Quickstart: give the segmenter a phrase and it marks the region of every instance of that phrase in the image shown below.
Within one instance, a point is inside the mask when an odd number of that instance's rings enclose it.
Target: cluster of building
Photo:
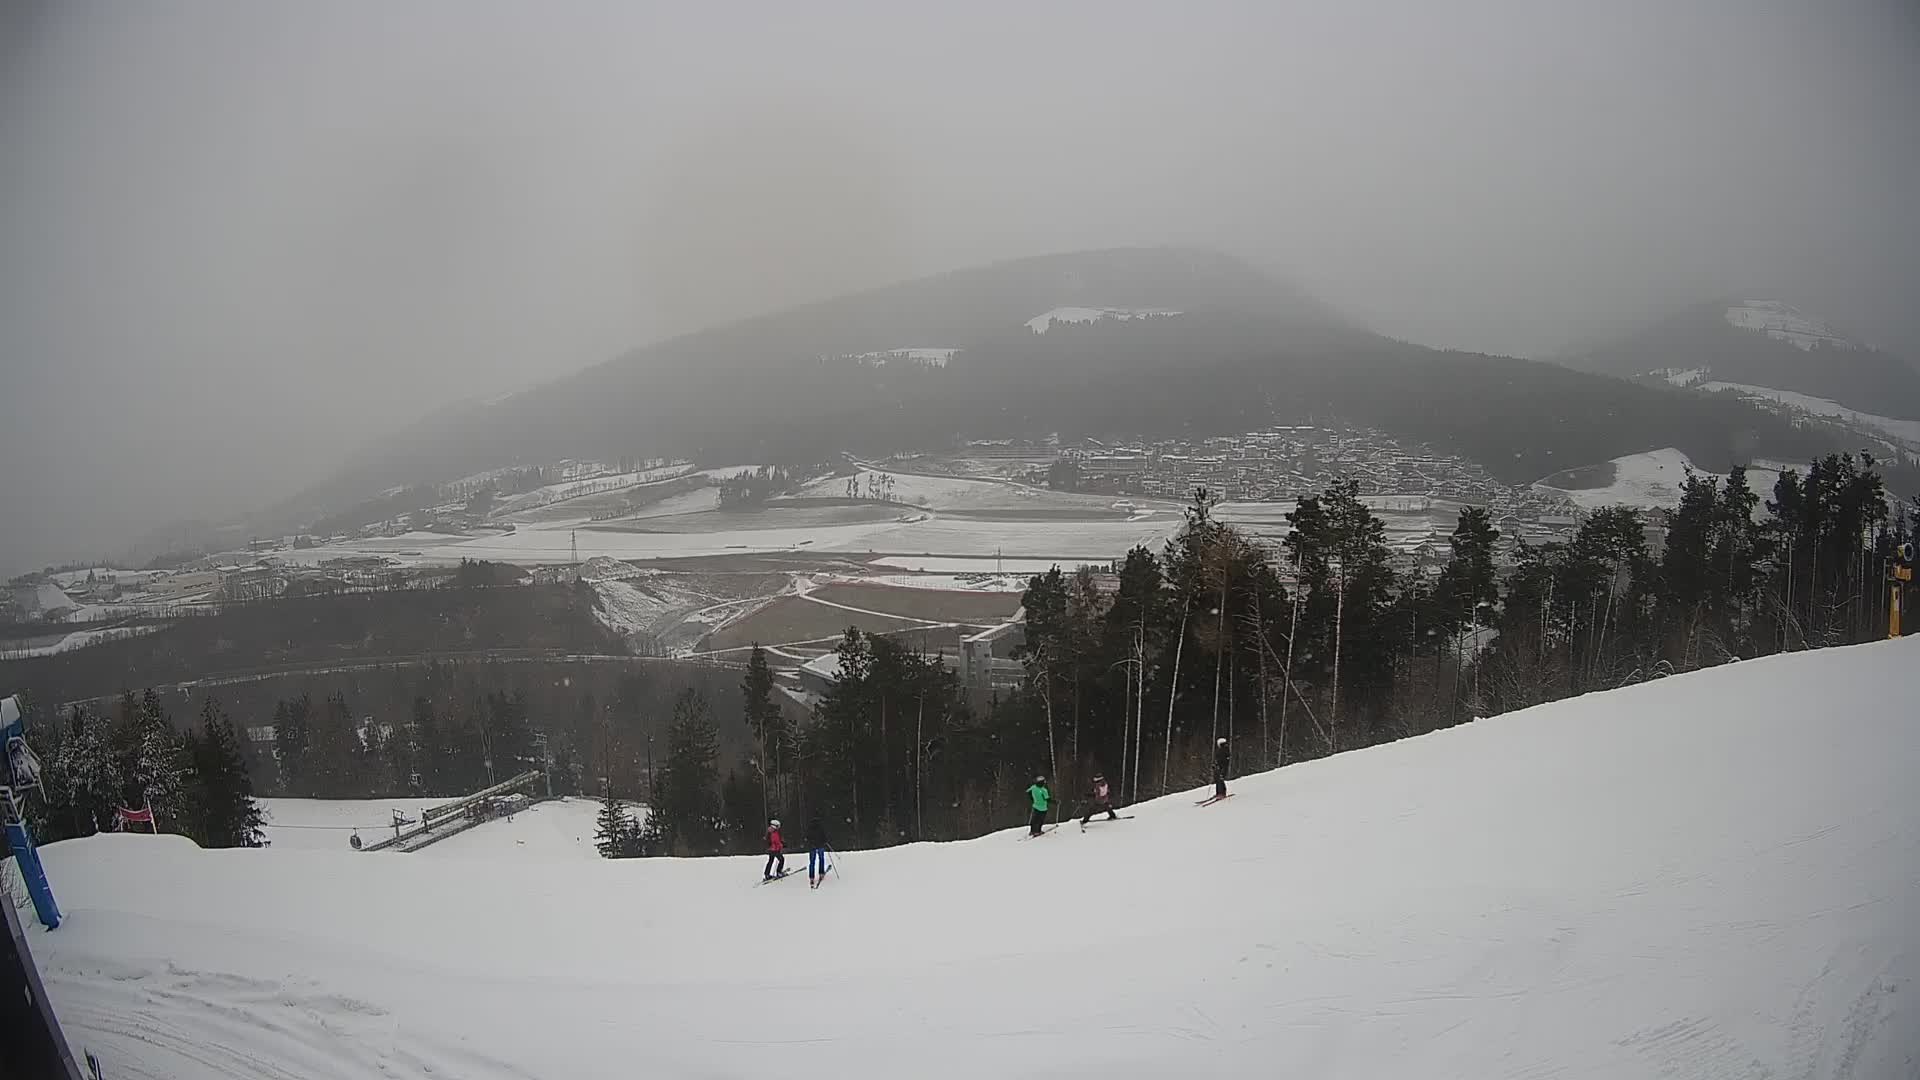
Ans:
[[[1463,506],[1488,507],[1501,534],[1500,553],[1509,555],[1521,539],[1534,544],[1570,538],[1578,524],[1577,509],[1559,493],[1505,484],[1468,459],[1407,444],[1377,430],[1333,424],[1276,426],[1256,431],[1194,439],[1001,442],[968,444],[957,456],[955,472],[965,476],[1011,469],[1027,482],[1056,486],[1069,482],[1076,490],[1187,501],[1202,486],[1225,505],[1220,514],[1256,537],[1277,543],[1287,530],[1284,514],[1300,497],[1315,494],[1336,481],[1356,480],[1363,498],[1388,524],[1389,541],[1408,568],[1438,565],[1448,555],[1447,539]]]
[[[1338,481],[1356,480],[1363,500],[1387,523],[1388,539],[1406,569],[1435,569],[1450,552],[1447,540],[1463,506],[1487,507],[1501,535],[1500,553],[1508,556],[1521,539],[1534,544],[1570,538],[1579,523],[1574,507],[1561,495],[1503,483],[1471,460],[1407,444],[1376,430],[1328,425],[1302,425],[1192,440],[1171,440],[1126,447],[1088,446],[1076,462],[1086,477],[1128,476],[1141,494],[1180,499],[1203,486],[1227,503],[1289,505]],[[1242,526],[1276,542],[1286,532],[1285,522],[1249,509]],[[1231,505],[1223,516],[1234,517]]]

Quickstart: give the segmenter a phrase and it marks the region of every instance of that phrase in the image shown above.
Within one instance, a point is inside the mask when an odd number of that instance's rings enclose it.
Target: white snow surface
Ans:
[[[495,819],[453,835],[413,853],[368,853],[396,857],[558,858],[600,858],[592,843],[599,804],[596,800],[565,798],[537,803],[507,819]],[[398,809],[415,821],[423,809],[454,802],[457,796],[359,800],[280,798],[260,799],[270,821],[266,833],[272,842],[267,854],[298,852],[352,852],[349,839],[356,828],[367,843],[392,834],[391,812]]]
[[[1073,568],[1081,563],[1065,560],[996,558],[990,555],[981,557],[954,556],[950,557],[894,555],[873,560],[868,566],[938,573],[971,574],[1007,574],[1026,575],[1046,573],[1052,566],[1059,565],[1065,570]],[[1110,561],[1102,559],[1090,561]]]
[[[1725,315],[1729,325],[1760,332],[1810,352],[1815,346],[1852,349],[1857,345],[1824,323],[1780,301],[1763,299],[1742,301],[1727,308]]]
[[[1920,729],[1907,708],[1920,640],[1764,658],[1553,704],[1234,782],[1233,800],[1200,810],[1193,791],[1136,806],[1137,819],[1016,842],[1019,832],[843,856],[845,874],[810,892],[798,879],[757,887],[761,859],[518,861],[510,844],[482,859],[273,849],[202,852],[180,838],[114,834],[46,846],[44,860],[69,922],[28,938],[73,1044],[99,1054],[110,1077],[440,1078],[613,1077],[1112,1077],[1847,1078],[1911,1076],[1920,1057]]]
[[[509,818],[497,818],[441,840],[406,857],[454,858],[492,861],[496,866],[502,861],[547,860],[603,862],[594,844],[599,801],[585,798],[562,798],[535,803]],[[644,817],[644,810],[629,808],[634,817]]]
[[[548,485],[502,499],[494,507],[492,516],[499,518],[588,494],[600,493],[672,479],[692,473],[694,469],[690,463],[678,463],[661,467],[621,473],[613,472]]]
[[[1046,333],[1055,322],[1068,323],[1079,323],[1110,319],[1125,321],[1136,319],[1175,316],[1182,314],[1179,310],[1112,307],[1087,307],[1069,306],[1055,308],[1027,320],[1026,324],[1030,331],[1037,333]]]
[[[1563,489],[1543,481],[1534,487],[1564,495],[1582,508],[1591,509],[1622,505],[1645,508],[1670,507],[1678,504],[1686,470],[1692,464],[1685,454],[1673,447],[1613,458],[1615,470],[1614,480],[1608,486],[1582,489]]]
[[[975,557],[1060,561],[1063,566],[1120,559],[1136,543],[1157,546],[1182,525],[1177,505],[1148,500],[1128,520],[1114,517],[1111,497],[1062,493],[1003,480],[972,479],[891,472],[894,514],[875,520],[832,525],[784,524],[772,515],[714,515],[710,531],[644,532],[602,526],[585,513],[520,523],[514,532],[481,531],[468,537],[427,534],[353,541],[275,553],[282,561],[312,565],[339,556],[377,554],[399,565],[449,565],[464,559],[484,559],[531,565],[596,559],[641,560],[804,550],[903,556],[919,560],[906,568],[950,569],[940,561]],[[710,488],[677,494],[630,517],[645,518],[710,510],[717,506],[717,492]],[[804,496],[844,497],[847,478],[828,476],[810,482],[797,493]],[[1051,520],[1002,511],[1085,511],[1086,519]],[[872,469],[856,474],[863,493]],[[706,471],[730,476],[746,466]],[[943,511],[958,511],[961,515],[941,521]],[[605,484],[608,477],[575,483]]]
[[[345,800],[290,798],[268,798],[259,800],[267,820],[265,832],[273,851],[350,851],[350,837],[357,827],[364,841],[371,842],[392,833],[392,811],[399,810],[409,819],[417,820],[422,809],[454,801],[452,797],[372,800]]]
[[[88,647],[95,644],[139,636],[166,628],[156,623],[123,627],[70,632],[58,641],[51,644],[26,648],[0,649],[9,658],[19,658],[55,655]]]

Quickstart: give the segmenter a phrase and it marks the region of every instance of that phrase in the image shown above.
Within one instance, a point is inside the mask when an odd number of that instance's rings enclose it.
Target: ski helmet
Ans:
[[[1225,746],[1228,740],[1223,737],[1216,739],[1216,744],[1220,746]]]
[[[1039,784],[1043,784],[1045,781],[1045,777],[1042,775],[1036,775],[1034,783]]]
[[[775,828],[779,828],[781,824],[780,820],[776,818],[770,820],[771,827]]]

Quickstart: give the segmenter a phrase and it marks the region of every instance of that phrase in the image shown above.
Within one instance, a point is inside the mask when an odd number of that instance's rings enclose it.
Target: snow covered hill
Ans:
[[[1576,368],[1637,380],[1711,391],[1730,386],[1775,400],[1876,438],[1881,436],[1879,420],[1920,420],[1920,374],[1902,358],[1845,335],[1820,318],[1778,299],[1738,298],[1692,307],[1619,338],[1571,352],[1564,361]]]
[[[1603,464],[1604,474],[1590,467],[1564,471],[1545,478],[1534,485],[1538,489],[1550,491],[1563,495],[1585,510],[1620,505],[1642,508],[1669,508],[1677,504],[1686,471],[1692,464],[1685,454],[1671,447],[1615,458]],[[1590,479],[1605,480],[1597,486],[1574,486]]]
[[[1806,351],[1811,351],[1816,348],[1853,349],[1861,347],[1822,321],[1778,300],[1759,299],[1738,301],[1726,307],[1725,317],[1729,325],[1758,332]]]
[[[1920,732],[1909,707],[1918,640],[1756,660],[1493,718],[1446,732],[1237,781],[1233,800],[1200,810],[1189,792],[1141,805],[1135,819],[1016,843],[1016,833],[847,856],[844,874],[815,893],[795,879],[759,888],[757,858],[615,862],[457,858],[281,850],[201,852],[174,837],[106,836],[49,846],[45,860],[70,922],[30,939],[71,1037],[121,1077],[984,1077],[1704,1077],[1848,1078],[1913,1076],[1920,1059]]]

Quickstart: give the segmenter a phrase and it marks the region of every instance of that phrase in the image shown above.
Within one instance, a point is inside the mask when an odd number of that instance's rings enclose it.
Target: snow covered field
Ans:
[[[70,921],[29,938],[74,1045],[99,1053],[110,1077],[253,1077],[1029,1077],[1854,1078],[1912,1076],[1920,1060],[1920,729],[1906,708],[1920,640],[1767,658],[1581,698],[1236,782],[1234,800],[1199,810],[1186,793],[1137,807],[1137,819],[1015,843],[1016,834],[847,855],[844,874],[815,893],[795,880],[758,888],[759,859],[522,861],[475,830],[476,859],[286,849],[201,852],[178,838],[116,835],[49,845],[45,862]]]
[[[157,623],[122,627],[71,632],[51,644],[22,648],[0,649],[0,654],[10,659],[54,655],[83,648],[106,641],[119,640],[138,636],[165,628]]]
[[[746,513],[717,513],[718,491],[706,488],[674,495],[615,524],[593,522],[589,514],[564,512],[583,502],[550,504],[545,520],[521,520],[513,532],[482,531],[470,536],[418,533],[277,552],[278,558],[307,565],[342,556],[378,554],[402,565],[448,565],[467,558],[503,561],[525,566],[572,562],[577,539],[579,559],[641,560],[790,552],[876,553],[934,557],[1020,557],[1068,563],[1108,561],[1122,557],[1135,542],[1157,545],[1179,528],[1178,505],[1142,499],[1130,518],[1115,509],[1113,497],[1055,492],[1008,482],[893,473],[893,504],[868,504],[884,511],[877,520],[843,523],[804,523],[802,511],[791,509]],[[801,488],[802,497],[844,497],[847,477],[824,477]],[[731,476],[747,466],[704,470],[708,475]],[[650,520],[668,517],[675,521],[654,525],[663,531],[645,532]],[[639,474],[571,483],[601,484]],[[864,492],[870,472],[855,476]]]
[[[868,566],[936,573],[973,574],[1007,574],[1028,575],[1046,573],[1056,563],[1045,559],[997,559],[992,556],[917,556],[895,555],[873,560]]]
[[[1825,324],[1780,301],[1772,300],[1747,300],[1729,307],[1725,314],[1728,323],[1734,326],[1763,333],[1770,337],[1809,351],[1816,347],[1854,349],[1855,344]]]
[[[371,842],[391,833],[392,810],[400,810],[407,818],[417,820],[422,809],[450,802],[450,798],[366,800],[335,800],[292,798],[260,799],[267,819],[266,833],[273,851],[351,851],[349,840],[355,828],[359,830],[364,841]]]
[[[508,819],[500,818],[441,840],[413,854],[371,853],[368,857],[472,857],[494,859],[509,857],[572,858],[586,856],[598,860],[592,837],[598,802],[584,799],[560,799],[536,804]],[[361,800],[335,800],[280,798],[261,800],[270,818],[267,833],[272,843],[262,854],[276,856],[288,852],[351,852],[349,838],[356,827],[367,843],[391,834],[391,812],[397,808],[416,821],[421,810],[455,801],[452,797]]]
[[[457,858],[510,863],[528,859],[602,862],[593,842],[599,802],[591,799],[565,798],[536,803],[509,819],[499,818],[453,835],[411,855],[394,855],[398,857]]]
[[[1552,477],[1537,483],[1535,487],[1565,495],[1581,508],[1590,509],[1619,505],[1645,508],[1670,507],[1678,503],[1685,472],[1692,462],[1680,451],[1671,447],[1612,459],[1614,476],[1610,484],[1599,487],[1573,489],[1560,487],[1550,482]]]
[[[992,556],[998,551],[1009,557],[1097,561],[1119,558],[1136,542],[1156,546],[1180,527],[1177,514],[1156,514],[1138,519],[997,521],[927,517],[910,523],[887,519],[849,524],[762,528],[726,528],[724,515],[716,514],[714,531],[649,533],[593,528],[585,521],[558,521],[524,525],[512,533],[487,533],[468,538],[440,538],[438,544],[424,539],[396,552],[396,541],[383,541],[379,547],[358,543],[282,553],[311,563],[344,554],[386,553],[403,564],[449,564],[464,558],[504,561],[524,565],[570,562],[577,537],[579,558],[652,559],[796,551],[918,553],[939,556]],[[901,506],[902,514],[913,514],[915,506]],[[956,480],[955,484],[982,483]]]
[[[618,490],[643,484],[654,483],[690,474],[695,470],[691,464],[680,463],[652,469],[618,473],[611,473],[557,483],[505,498],[495,508],[495,516],[506,516],[588,494]]]

